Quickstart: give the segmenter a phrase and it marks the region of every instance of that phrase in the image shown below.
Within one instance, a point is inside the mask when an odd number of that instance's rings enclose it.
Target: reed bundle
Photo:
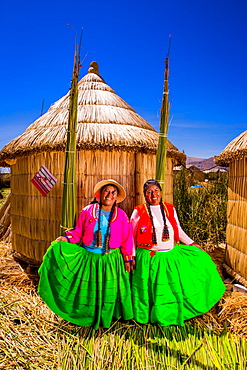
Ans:
[[[236,311],[235,297],[239,296],[237,309],[242,327],[246,326],[245,315],[241,315],[240,306],[244,296],[240,293],[235,295],[233,301],[227,297],[222,300],[221,312],[218,316],[213,310],[199,318],[188,321],[183,328],[174,326],[162,328],[156,325],[139,325],[133,321],[113,323],[112,327],[108,329],[101,328],[97,331],[90,328],[84,328],[68,323],[54,315],[36,293],[35,271],[30,278],[11,257],[10,246],[1,243],[0,251],[0,367],[10,370],[58,369],[63,370],[91,370],[116,369],[120,370],[157,369],[195,370],[228,369],[245,370],[247,365],[247,352],[246,331],[239,331],[239,336],[230,334],[226,326],[231,321],[230,329],[234,334],[234,328],[240,324],[234,321],[234,310]]]
[[[77,44],[74,56],[74,63],[70,94],[69,101],[69,112],[67,133],[66,144],[65,156],[64,177],[63,187],[62,204],[61,221],[60,230],[60,235],[65,235],[66,230],[71,229],[74,227],[76,219],[77,188],[76,179],[76,138],[77,130],[78,92],[78,79],[80,67],[80,48]]]
[[[165,67],[164,80],[164,88],[163,92],[161,112],[160,121],[160,131],[159,135],[158,148],[156,156],[156,173],[155,178],[159,183],[164,194],[165,180],[166,167],[167,145],[168,126],[169,122],[169,100],[168,95],[169,93],[168,88],[169,66],[169,57],[167,57],[165,63],[166,69]]]

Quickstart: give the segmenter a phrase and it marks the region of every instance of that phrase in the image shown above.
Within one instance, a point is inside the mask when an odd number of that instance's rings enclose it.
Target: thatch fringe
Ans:
[[[240,149],[234,152],[229,151],[225,151],[219,156],[215,156],[214,159],[215,163],[220,166],[224,166],[222,167],[228,166],[230,162],[236,159],[243,159],[246,155],[247,157],[247,148],[245,149]]]
[[[241,159],[245,156],[247,156],[247,131],[246,131],[242,133],[236,138],[229,143],[223,151],[220,156],[218,156],[214,157],[214,160],[217,165],[221,166],[225,166],[229,164],[232,161],[236,159]]]
[[[10,146],[7,150],[0,152],[0,166],[4,167],[8,167],[13,164],[16,164],[9,161],[14,161],[19,158],[36,154],[44,152],[65,152],[65,143],[55,145],[55,140],[48,145],[43,145],[36,147],[29,146],[24,150],[20,150],[13,153]],[[136,153],[141,152],[145,154],[156,154],[157,150],[157,146],[156,145],[149,147],[145,146],[145,141],[141,146],[139,142],[135,147],[124,145],[116,145],[115,143],[109,142],[108,144],[90,143],[81,143],[77,144],[77,151],[84,150],[98,150],[112,152],[110,151],[127,152]],[[184,164],[186,160],[186,155],[182,152],[178,151],[168,140],[168,147],[170,147],[170,151],[168,148],[167,157],[175,160],[177,164]]]
[[[107,150],[111,150],[115,149],[129,151],[142,151],[156,153],[158,140],[158,134],[155,132],[151,132],[144,129],[139,129],[134,127],[130,128],[128,125],[120,126],[116,124],[97,124],[97,125],[90,123],[88,124],[79,125],[77,132],[77,146],[78,150],[82,149],[90,150],[94,149]],[[3,149],[0,155],[2,160],[6,158],[12,158],[21,156],[26,153],[48,151],[65,150],[65,146],[67,129],[65,125],[48,129],[46,128],[37,128],[34,130],[26,132],[25,137],[24,134],[16,138]],[[176,151],[176,149],[171,143],[169,149]]]

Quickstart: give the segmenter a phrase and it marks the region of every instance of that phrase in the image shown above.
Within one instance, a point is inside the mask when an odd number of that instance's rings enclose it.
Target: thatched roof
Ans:
[[[242,158],[247,155],[247,131],[242,132],[240,135],[230,142],[222,152],[220,156],[215,156],[214,160],[217,165],[224,166],[228,164],[233,160]]]
[[[109,87],[98,73],[98,66],[96,62],[92,62],[87,74],[80,81],[78,85],[78,117],[77,146],[78,150],[83,149],[120,150],[150,152],[156,153],[158,142],[158,134],[154,128],[145,120],[139,115],[121,98]],[[0,151],[0,166],[6,166],[13,159],[39,152],[48,151],[64,151],[66,143],[66,134],[69,112],[69,106],[70,90],[66,95],[53,104],[45,114],[40,117],[29,126],[23,134],[14,139]],[[182,161],[185,161],[185,155],[169,142],[167,155]]]

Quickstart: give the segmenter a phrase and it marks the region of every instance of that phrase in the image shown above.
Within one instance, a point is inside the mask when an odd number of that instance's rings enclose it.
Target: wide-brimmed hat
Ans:
[[[103,180],[97,183],[94,188],[94,196],[98,199],[100,199],[101,194],[101,190],[103,186],[108,185],[112,185],[118,188],[118,194],[116,202],[119,203],[123,201],[126,197],[126,193],[123,187],[116,181],[112,179],[106,179],[108,180]]]

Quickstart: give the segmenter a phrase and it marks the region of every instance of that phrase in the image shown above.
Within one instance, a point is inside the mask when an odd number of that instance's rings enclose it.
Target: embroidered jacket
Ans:
[[[147,249],[151,249],[152,247],[152,223],[149,216],[148,211],[146,204],[141,204],[143,205],[136,206],[135,208],[138,212],[140,219],[138,223],[137,232],[137,246],[143,248]],[[170,222],[173,228],[174,232],[174,243],[180,242],[179,241],[179,231],[177,222],[174,216],[174,207],[173,205],[169,203],[163,202],[166,216]]]
[[[131,227],[128,218],[126,214],[121,208],[115,207],[110,226],[110,231],[109,248],[111,249],[120,248],[123,255],[132,255],[132,250]],[[93,242],[94,236],[94,229],[97,219],[97,210],[99,206],[97,203],[95,203],[85,207],[81,212],[77,221],[75,229],[66,232],[66,236],[70,237],[70,242],[74,244],[84,244],[89,245]]]

